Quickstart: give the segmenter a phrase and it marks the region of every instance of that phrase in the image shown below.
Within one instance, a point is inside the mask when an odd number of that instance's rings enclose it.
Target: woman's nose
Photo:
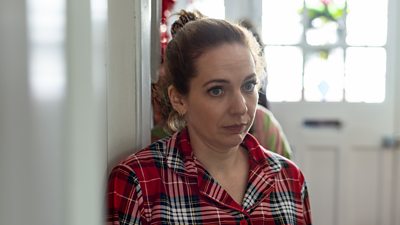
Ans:
[[[247,112],[248,108],[246,103],[247,101],[245,97],[242,93],[235,93],[237,94],[233,94],[231,102],[230,111],[233,114],[244,114]]]

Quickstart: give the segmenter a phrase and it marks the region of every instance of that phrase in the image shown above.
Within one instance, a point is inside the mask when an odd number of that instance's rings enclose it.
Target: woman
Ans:
[[[253,121],[257,106],[259,75],[264,67],[258,53],[260,49],[254,37],[245,29],[226,21],[206,18],[199,14],[181,11],[179,19],[172,25],[173,38],[168,44],[166,51],[165,71],[167,80],[165,91],[168,97],[166,102],[171,109],[168,120],[171,129],[177,131],[172,136],[158,141],[129,157],[112,170],[108,186],[108,224],[274,224],[311,224],[310,210],[306,185],[302,174],[296,165],[285,158],[264,149],[248,132]]]

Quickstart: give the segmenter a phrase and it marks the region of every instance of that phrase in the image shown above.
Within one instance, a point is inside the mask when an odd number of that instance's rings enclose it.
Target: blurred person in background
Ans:
[[[269,105],[266,94],[267,85],[266,66],[264,69],[264,75],[261,81],[261,87],[258,92],[259,96],[258,105],[255,118],[253,125],[250,129],[250,133],[255,136],[261,145],[267,149],[279,154],[289,159],[293,158],[292,157],[292,151],[289,143],[285,135],[281,126],[278,121],[273,114],[269,109]],[[264,50],[264,45],[258,31],[254,25],[249,19],[244,19],[239,22],[239,24],[249,30],[254,36],[257,41],[261,47],[260,56],[261,54],[262,59],[265,59]]]

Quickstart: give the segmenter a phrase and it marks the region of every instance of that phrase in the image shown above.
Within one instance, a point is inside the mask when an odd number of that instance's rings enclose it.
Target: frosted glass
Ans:
[[[309,7],[317,8],[318,7],[322,7],[324,3],[325,4],[330,4],[332,3],[340,7],[344,6],[345,4],[345,0],[305,0],[306,5]]]
[[[311,28],[307,30],[306,35],[306,39],[308,44],[313,45],[320,45],[333,44],[337,43],[338,39],[338,27],[339,29],[338,23],[334,22],[328,22],[322,24],[316,28]]]
[[[343,97],[344,79],[344,66],[343,51],[340,47],[329,52],[321,51],[315,52],[310,54],[306,59],[304,74],[304,97],[306,101],[322,101],[337,102],[342,101]]]
[[[224,0],[198,0],[196,1],[190,1],[191,3],[185,8],[190,11],[197,10],[198,10],[205,15],[212,18],[224,19],[225,17],[225,9]]]
[[[266,47],[265,51],[266,55],[267,65],[268,80],[267,93],[267,99],[272,102],[287,101],[293,102],[300,101],[302,97],[302,71],[303,61],[302,50],[297,47]]]
[[[294,102],[300,101],[319,102],[354,102],[377,103],[385,101],[386,69],[386,49],[388,26],[388,0],[282,0],[278,1],[270,0],[263,0],[263,25],[262,36],[266,46],[267,67],[269,76],[268,81],[267,96],[270,101],[277,102],[283,101]]]
[[[308,44],[313,45],[317,45],[336,44],[341,36],[344,26],[344,20],[345,4],[344,0],[339,0],[335,1],[331,0],[306,0],[306,5],[307,11],[306,15],[308,16],[306,26],[306,40]]]
[[[355,102],[378,103],[383,102],[385,98],[386,66],[386,50],[383,48],[374,48],[352,47],[347,49],[346,53],[345,70],[345,99],[349,102]]]
[[[263,10],[262,21],[262,34],[263,40],[265,44],[275,45],[284,44],[295,44],[300,43],[303,31],[302,19],[301,10],[303,7],[303,0],[263,0],[262,3]]]
[[[363,45],[382,46],[386,44],[387,35],[388,9],[387,10],[388,4],[387,0],[348,0],[348,11],[346,23],[347,29],[347,35],[346,42],[350,45],[357,45],[355,46]]]

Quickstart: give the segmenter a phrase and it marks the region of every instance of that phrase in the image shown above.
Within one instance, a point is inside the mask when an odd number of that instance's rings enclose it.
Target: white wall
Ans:
[[[65,218],[65,224],[101,224],[103,220],[103,205],[104,205],[107,169],[107,140],[106,73],[105,59],[106,43],[105,44],[107,11],[105,0],[90,1],[68,0],[67,5],[66,59],[67,79],[68,80],[65,110],[67,114],[67,118],[65,142],[66,149],[64,155],[65,182],[66,190],[63,194],[66,205]]]
[[[108,140],[109,156],[110,164],[113,165],[135,149],[135,139],[136,135],[135,124],[135,114],[136,100],[135,96],[136,90],[136,80],[134,76],[136,66],[135,62],[136,58],[135,49],[135,28],[133,24],[135,20],[134,9],[134,2],[130,0],[124,0],[112,1],[108,1],[109,22],[109,55],[108,59],[109,65],[108,90],[108,117],[109,115],[108,126],[109,133]]]
[[[0,5],[0,180],[0,224],[14,225],[27,224],[33,225],[74,224],[102,224],[105,182],[107,171],[106,69],[103,56],[106,46],[105,40],[106,12],[89,3],[105,6],[105,1],[57,0],[27,1],[19,0],[1,0]],[[48,17],[52,12],[60,16],[54,20]]]
[[[27,124],[31,121],[31,116],[29,102],[27,67],[27,45],[25,17],[25,1],[7,0],[9,1],[2,1],[0,7],[0,112],[0,208],[0,224],[22,224],[29,221],[33,214],[26,210],[30,205],[26,206],[23,200],[29,198],[28,187],[22,184],[31,184],[28,180],[32,176],[29,161],[37,147],[32,145],[31,135],[32,131],[31,124]],[[18,215],[20,211],[25,212],[24,218]]]
[[[396,43],[395,56],[394,68],[395,72],[395,98],[394,103],[395,101],[395,127],[394,132],[395,130],[395,135],[400,142],[400,139],[400,86],[400,44],[398,44],[398,39],[400,36],[400,24],[399,19],[398,10],[400,10],[400,3],[397,1],[391,1],[389,6],[391,11],[397,18],[389,24],[397,28],[396,31],[397,31],[396,35],[397,39],[392,41]],[[393,204],[390,206],[392,211],[393,219],[391,220],[392,224],[400,225],[400,163],[400,146],[395,150],[395,154],[393,156],[393,167],[394,172],[393,181],[394,185],[393,186],[393,190],[394,196],[391,196]]]
[[[0,224],[15,225],[25,224],[36,225],[72,225],[77,224],[94,225],[103,224],[106,182],[109,169],[120,159],[150,143],[151,114],[150,103],[150,44],[151,0],[120,0],[116,1],[98,0],[1,0],[0,5],[0,188]]]
[[[151,19],[150,17],[152,4],[150,0],[120,0],[116,1],[110,0],[108,2],[109,20],[108,24],[109,30],[109,54],[108,98],[108,149],[109,169],[126,156],[150,144],[150,133],[152,116],[151,112],[150,89],[151,78],[150,61],[150,35]]]

